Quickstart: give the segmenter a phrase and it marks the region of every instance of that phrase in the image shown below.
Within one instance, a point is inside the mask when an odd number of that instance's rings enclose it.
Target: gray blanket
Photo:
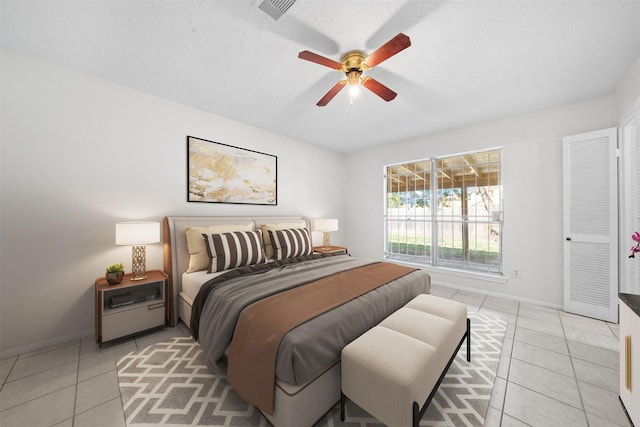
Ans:
[[[430,292],[430,276],[425,272],[418,270],[321,315],[299,326],[287,334],[281,343],[277,354],[276,379],[294,385],[304,384],[338,361],[343,347],[419,294]],[[373,261],[353,258],[345,255],[310,259],[260,271],[259,273],[236,277],[216,283],[203,304],[199,320],[199,339],[209,368],[213,371],[219,371],[218,363],[231,341],[236,323],[243,309],[254,302],[271,295],[336,273],[372,263]]]

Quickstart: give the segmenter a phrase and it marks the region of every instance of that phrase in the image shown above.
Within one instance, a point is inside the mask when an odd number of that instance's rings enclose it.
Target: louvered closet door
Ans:
[[[563,138],[564,241],[564,307],[565,311],[614,322],[618,322],[617,298],[618,286],[617,249],[617,153],[616,128],[604,130]]]

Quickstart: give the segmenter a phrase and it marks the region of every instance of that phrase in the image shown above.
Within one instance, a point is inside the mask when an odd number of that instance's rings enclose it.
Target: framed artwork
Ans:
[[[268,205],[277,205],[277,156],[206,140],[191,136],[187,136],[188,164],[188,202],[226,203]]]

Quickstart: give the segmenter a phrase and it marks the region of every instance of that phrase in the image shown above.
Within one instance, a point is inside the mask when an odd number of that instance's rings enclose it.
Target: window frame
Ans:
[[[503,235],[504,227],[503,220],[504,204],[503,161],[503,147],[493,147],[484,149],[393,163],[383,165],[383,223],[384,241],[383,245],[384,258],[422,266],[459,272],[464,275],[468,274],[486,276],[504,276],[503,255]],[[402,221],[399,216],[391,217],[389,208],[390,194],[411,194],[408,190],[394,192],[389,183],[389,171],[390,167],[409,165],[413,166],[429,162],[429,168],[422,167],[421,174],[428,170],[429,189],[416,190],[415,185],[412,193],[428,191],[428,202],[431,207],[429,215],[407,215]],[[448,189],[438,184],[438,175],[447,170],[438,167],[440,161],[447,160],[454,161],[461,158],[465,160],[466,166],[471,170],[481,164],[466,162],[467,157],[483,154],[490,156],[497,152],[497,160],[488,163],[496,163],[494,185],[463,185],[454,188],[455,180],[451,180],[453,185]],[[494,202],[490,201],[486,216],[482,217],[471,214],[466,209],[458,214],[451,212],[450,218],[443,219],[438,210],[440,199],[437,194],[448,190],[455,194],[458,189],[461,204],[468,202],[469,188],[486,188],[491,186],[498,191],[497,201],[498,209],[494,211],[490,208]],[[422,245],[426,247],[428,241],[429,253],[409,254],[408,250],[403,255],[401,251],[392,252],[393,241],[390,237],[390,229],[395,221],[396,228],[403,221],[406,225],[411,221],[420,221],[424,223],[422,228],[425,235]],[[481,263],[472,261],[469,233],[471,227],[477,232],[479,226],[487,226],[487,251],[491,246],[491,235],[494,230],[494,224],[498,226],[496,245],[498,249],[496,263]],[[440,240],[444,224],[450,224],[452,236],[454,224],[459,224],[463,238],[463,260],[443,260],[440,256]],[[407,169],[405,176],[412,173],[417,176],[416,169]],[[410,239],[406,236],[404,244],[408,248]],[[456,245],[452,241],[451,250],[455,250]],[[473,239],[476,248],[479,240]],[[466,194],[462,198],[462,190],[466,190]],[[463,183],[467,177],[463,172]],[[474,221],[469,221],[469,217],[474,217]],[[409,187],[408,180],[404,188]],[[395,177],[402,176],[396,173]],[[472,184],[478,184],[475,180]]]

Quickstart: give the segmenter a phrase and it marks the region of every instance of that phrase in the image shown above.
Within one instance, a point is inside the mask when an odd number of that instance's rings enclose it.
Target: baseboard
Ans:
[[[433,281],[434,285],[460,290],[467,292],[495,297],[514,301],[521,302],[538,305],[560,310],[563,310],[563,305],[555,304],[543,301],[515,296],[507,294],[480,289],[455,285],[439,281]]]
[[[73,334],[59,337],[24,346],[0,351],[0,359],[4,359],[10,357],[39,350],[49,347],[85,337],[94,335],[95,331],[93,328]]]

